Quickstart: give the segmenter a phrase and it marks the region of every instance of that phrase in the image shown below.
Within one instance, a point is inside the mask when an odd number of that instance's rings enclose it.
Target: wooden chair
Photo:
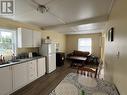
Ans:
[[[97,74],[97,78],[100,78],[101,71],[103,66],[103,61],[100,59],[99,65],[97,69],[96,76]]]
[[[83,66],[84,67],[80,67],[77,69],[77,73],[88,77],[95,78],[97,77],[96,72],[97,72],[96,69],[91,68]]]
[[[85,66],[85,65],[81,67],[78,67],[77,72],[79,74],[84,75],[88,77],[90,77],[94,78],[92,77],[96,78],[100,78],[101,71],[103,66],[103,62],[100,58],[99,63],[99,64],[97,68],[94,68],[97,66],[93,67],[95,66],[87,66],[89,65]]]

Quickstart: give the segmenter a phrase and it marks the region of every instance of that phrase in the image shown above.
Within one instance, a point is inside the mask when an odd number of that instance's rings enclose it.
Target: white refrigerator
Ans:
[[[50,73],[56,69],[56,44],[47,43],[43,43],[45,44],[42,44],[39,50],[39,51],[42,56],[46,56],[46,73]]]

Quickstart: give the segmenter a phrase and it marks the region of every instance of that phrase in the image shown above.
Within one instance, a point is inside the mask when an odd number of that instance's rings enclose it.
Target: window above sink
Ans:
[[[0,29],[0,55],[6,56],[10,56],[14,53],[16,53],[16,31],[12,30],[4,29]]]

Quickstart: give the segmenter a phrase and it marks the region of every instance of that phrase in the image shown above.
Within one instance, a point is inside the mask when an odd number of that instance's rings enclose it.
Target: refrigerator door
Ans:
[[[49,47],[48,49],[48,44],[42,44],[40,48],[39,49],[39,53],[43,56],[47,56],[48,55]]]
[[[48,44],[48,53],[51,54],[56,53],[56,44]]]
[[[55,53],[53,54],[49,54],[47,57],[47,64],[46,69],[47,73],[50,73],[56,69],[56,54]]]
[[[46,56],[47,60],[46,65],[46,72],[49,73],[50,73],[56,69],[56,44],[42,44],[41,48],[39,50],[40,54],[44,56]]]

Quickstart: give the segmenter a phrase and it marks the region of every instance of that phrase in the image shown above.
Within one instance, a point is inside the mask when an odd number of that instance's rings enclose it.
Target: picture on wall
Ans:
[[[114,41],[114,28],[112,27],[108,32],[108,41],[110,41],[110,42]]]

